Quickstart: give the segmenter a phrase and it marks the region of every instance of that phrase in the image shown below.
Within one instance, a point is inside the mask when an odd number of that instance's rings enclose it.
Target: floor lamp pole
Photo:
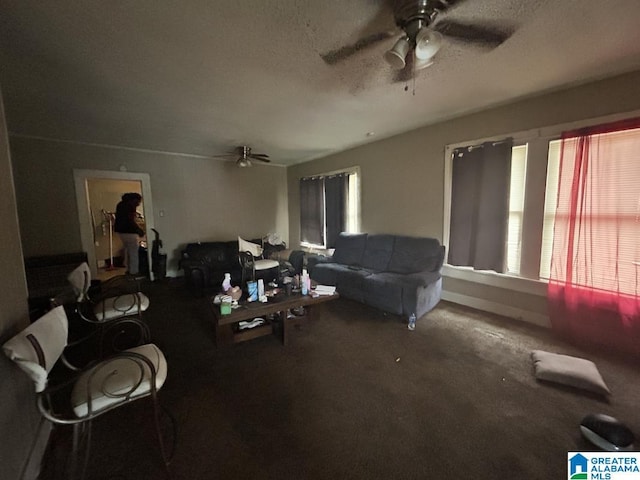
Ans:
[[[113,255],[113,226],[112,213],[102,210],[103,216],[108,220],[109,226],[109,249],[110,261],[109,266],[105,267],[105,270],[109,271],[115,269]]]

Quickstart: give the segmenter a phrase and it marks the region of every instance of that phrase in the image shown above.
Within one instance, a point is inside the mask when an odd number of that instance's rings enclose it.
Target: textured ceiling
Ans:
[[[294,164],[458,115],[539,93],[640,68],[640,0],[466,0],[446,13],[446,18],[467,21],[488,21],[516,28],[514,36],[492,51],[447,39],[432,66],[419,72],[415,82],[394,82],[394,75],[381,56],[395,42],[394,38],[381,42],[331,66],[319,56],[370,34],[395,28],[388,0],[185,0],[181,1],[151,0],[124,1],[84,0],[2,0],[0,7],[0,77],[9,129],[12,134],[206,156],[224,154],[236,145],[249,144],[256,151],[270,154],[275,164]]]

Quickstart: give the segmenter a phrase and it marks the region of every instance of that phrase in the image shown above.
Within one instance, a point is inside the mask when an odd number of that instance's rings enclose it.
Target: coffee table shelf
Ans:
[[[248,340],[271,334],[273,333],[274,325],[270,323],[267,324],[242,330],[239,330],[233,334],[233,342],[237,343]]]
[[[285,346],[288,342],[288,333],[292,326],[310,318],[315,305],[340,298],[338,294],[314,297],[309,295],[294,294],[289,296],[282,293],[268,299],[268,303],[252,302],[243,302],[229,314],[221,315],[219,306],[213,302],[213,297],[206,299],[214,318],[217,345],[233,344],[276,333],[281,330],[282,334],[282,341]],[[238,326],[239,322],[259,318],[266,318],[272,315],[280,316],[282,327],[281,329],[274,328],[277,322],[271,322],[251,329],[239,330]],[[300,316],[287,317],[287,311],[304,307],[306,315]]]

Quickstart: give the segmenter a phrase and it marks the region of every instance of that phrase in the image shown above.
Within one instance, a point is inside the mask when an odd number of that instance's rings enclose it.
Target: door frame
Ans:
[[[87,180],[92,179],[102,179],[139,181],[141,184],[146,233],[146,238],[150,238],[148,233],[154,228],[153,207],[151,190],[150,175],[146,173],[113,171],[74,169],[73,172],[82,247],[87,254],[88,263],[91,271],[92,278],[97,278],[97,264],[94,245],[94,236],[91,218]],[[147,247],[150,280],[154,280],[150,251]]]

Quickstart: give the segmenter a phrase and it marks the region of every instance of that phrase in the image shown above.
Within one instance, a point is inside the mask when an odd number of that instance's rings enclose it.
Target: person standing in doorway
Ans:
[[[137,217],[137,208],[141,203],[142,199],[141,194],[135,193],[126,193],[122,195],[121,199],[116,208],[114,227],[114,231],[118,234],[123,244],[125,251],[125,261],[128,268],[128,273],[136,276],[139,272],[139,238],[144,237],[145,233],[136,221]]]

